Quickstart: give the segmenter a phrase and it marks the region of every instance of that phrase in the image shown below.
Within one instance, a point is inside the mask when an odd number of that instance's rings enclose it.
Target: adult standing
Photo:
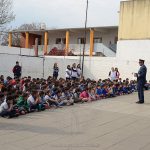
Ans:
[[[116,77],[116,72],[114,68],[115,67],[112,67],[110,72],[109,73],[109,77],[111,81],[112,81],[116,80],[117,76]]]
[[[138,101],[135,103],[142,104],[144,103],[144,86],[146,82],[146,77],[147,69],[145,65],[144,64],[145,61],[141,59],[139,59],[139,62],[140,68],[138,72],[139,73],[135,73],[135,77],[137,77],[137,83],[138,95],[139,101]]]
[[[116,79],[119,79],[120,75],[118,68],[115,68],[116,74]]]
[[[16,61],[16,64],[13,68],[14,78],[20,78],[21,77],[21,73],[22,69],[21,66],[20,66],[18,61]]]
[[[72,73],[70,65],[67,66],[65,77],[66,75],[66,80],[70,80],[71,78],[71,71]]]
[[[76,63],[75,62],[72,66],[72,70],[71,75],[72,80],[76,80],[78,76],[77,73]]]
[[[53,70],[53,78],[57,80],[59,71],[59,67],[58,67],[57,63],[54,63]]]

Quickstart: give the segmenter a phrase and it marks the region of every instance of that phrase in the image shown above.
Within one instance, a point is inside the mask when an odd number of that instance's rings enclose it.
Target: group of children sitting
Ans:
[[[101,79],[97,81],[88,79],[84,79],[84,77],[74,80],[66,80],[62,78],[58,80],[52,77],[48,77],[48,79],[43,79],[27,77],[24,77],[20,79],[14,79],[9,77],[5,80],[3,74],[0,78],[0,116],[9,118],[16,117],[20,115],[25,115],[25,114],[37,111],[43,111],[46,109],[57,108],[67,106],[74,105],[74,103],[79,103],[90,102],[94,101],[113,97],[131,93],[136,91],[136,81],[129,81],[129,79],[124,80],[120,79],[113,81],[109,79],[101,80]]]

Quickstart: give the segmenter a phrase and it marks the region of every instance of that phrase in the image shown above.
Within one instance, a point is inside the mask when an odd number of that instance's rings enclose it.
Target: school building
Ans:
[[[145,59],[148,63],[150,56],[150,0],[131,0],[127,1],[122,1],[120,7],[120,12],[119,27],[118,38],[119,40],[117,44],[117,57],[119,57],[121,59],[132,60],[136,61],[134,60],[140,59],[138,58]]]
[[[44,54],[48,54],[53,48],[57,48],[59,50],[64,50],[66,56],[70,51],[73,53],[77,55],[81,55],[82,54],[84,43],[85,45],[85,55],[91,55],[89,56],[98,55],[110,56],[114,57],[116,55],[116,51],[118,38],[118,27],[116,26],[112,26],[108,27],[97,27],[87,28],[86,31],[86,39],[85,36],[85,30],[84,28],[80,28],[60,29],[45,29],[25,31],[13,31],[9,33],[9,45],[11,48],[12,44],[12,34],[17,32],[21,34],[20,45],[21,48],[28,48],[32,49],[33,48],[35,44],[35,40],[38,39],[38,47],[40,51],[43,50]]]
[[[0,48],[0,49],[14,54],[16,49],[16,54],[20,54],[20,50],[16,48],[12,48],[12,34],[15,32],[19,32],[21,35],[21,39],[20,46],[27,49],[22,49],[22,54],[30,48],[32,49],[35,43],[35,39],[38,38],[38,44],[39,50],[43,50],[44,54],[48,54],[55,47],[60,50],[64,50],[66,55],[71,51],[77,55],[82,54],[84,42],[85,44],[85,52],[87,56],[84,61],[84,76],[96,79],[101,78],[103,79],[108,77],[108,73],[112,66],[118,67],[122,78],[128,78],[132,79],[133,75],[133,72],[137,72],[139,68],[138,59],[144,59],[147,67],[148,68],[147,79],[150,80],[150,28],[150,0],[129,0],[127,1],[121,1],[120,6],[120,12],[119,27],[115,26],[116,27],[92,27],[87,29],[86,40],[84,37],[84,28],[68,29],[44,29],[33,31],[11,31],[9,34],[9,48]],[[4,57],[4,56],[0,58],[2,64],[1,68],[5,68],[2,72],[10,73],[6,70],[10,70],[10,62],[14,63],[17,58],[22,62],[24,70],[24,75],[28,74],[41,76],[43,72],[40,71],[44,70],[42,67],[43,61],[38,61],[38,58],[35,57],[34,59],[24,58],[20,55],[15,58],[10,56]],[[67,56],[63,57],[59,56],[45,56],[45,75],[49,75],[49,68],[52,68],[53,63],[57,62],[61,68],[60,76],[64,77],[66,65],[74,63],[72,62],[80,63],[80,57],[74,56]],[[96,56],[94,55],[107,56],[105,57],[88,57],[91,56]],[[8,65],[6,62],[6,57],[8,57]]]

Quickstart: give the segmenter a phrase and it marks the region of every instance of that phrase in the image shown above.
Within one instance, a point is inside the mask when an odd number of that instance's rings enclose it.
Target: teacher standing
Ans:
[[[140,68],[138,72],[138,73],[135,74],[135,75],[137,78],[137,85],[138,95],[139,101],[135,102],[138,104],[143,104],[144,102],[144,86],[146,82],[146,77],[147,69],[145,65],[144,64],[145,61],[141,59],[139,59],[139,62]]]
[[[53,70],[53,77],[56,81],[57,80],[59,71],[59,67],[58,67],[57,63],[54,63]]]

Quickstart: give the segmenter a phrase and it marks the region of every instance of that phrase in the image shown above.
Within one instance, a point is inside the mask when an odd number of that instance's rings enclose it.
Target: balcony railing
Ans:
[[[96,55],[100,53],[105,56],[108,57],[115,57],[116,53],[111,49],[107,47],[102,43],[95,43],[94,46],[94,50],[93,54]],[[82,55],[83,53],[84,44],[70,44],[69,47],[69,52],[70,50],[73,54],[78,55]],[[48,53],[52,50],[56,48],[57,49],[60,51],[63,50],[61,51],[65,50],[65,44],[51,44],[53,45],[48,45]],[[91,44],[85,44],[85,55],[89,55],[90,45]],[[43,51],[44,49],[44,45],[39,45],[38,47],[39,51]]]

